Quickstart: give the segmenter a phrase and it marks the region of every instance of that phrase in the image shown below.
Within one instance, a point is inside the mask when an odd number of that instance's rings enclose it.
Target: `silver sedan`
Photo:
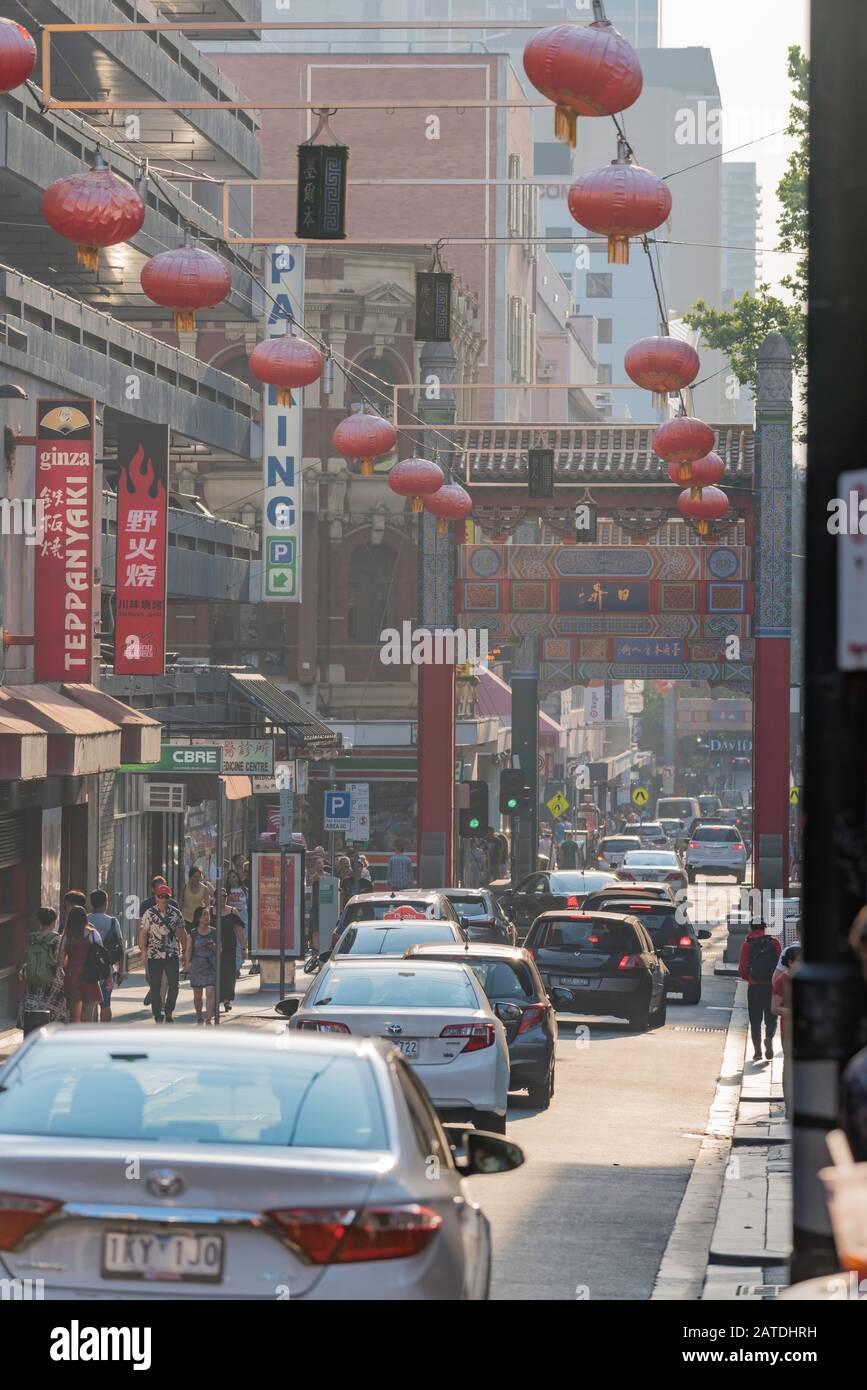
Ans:
[[[395,1050],[376,1040],[235,1029],[218,1034],[107,1025],[41,1029],[0,1069],[0,1276],[43,1281],[46,1299],[257,1299],[382,1300],[485,1299],[491,1260],[489,1224],[466,1188],[465,1176],[513,1169],[524,1160],[519,1147],[492,1134],[470,1133],[456,1156],[423,1088]]]

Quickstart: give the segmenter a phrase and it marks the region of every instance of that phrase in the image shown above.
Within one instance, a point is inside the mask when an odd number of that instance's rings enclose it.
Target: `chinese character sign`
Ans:
[[[36,477],[36,500],[43,503],[43,535],[35,553],[34,674],[35,681],[90,681],[92,672],[94,617],[94,481],[94,401],[85,399],[70,401],[46,400],[37,402]]]
[[[165,647],[167,544],[167,503],[169,426],[137,422],[118,426],[118,453],[119,473],[117,498],[115,674],[158,675],[165,673]]]

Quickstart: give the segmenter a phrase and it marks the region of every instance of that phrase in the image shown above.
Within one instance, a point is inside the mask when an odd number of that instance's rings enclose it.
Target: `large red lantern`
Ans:
[[[155,303],[173,309],[175,330],[179,333],[194,331],[196,310],[211,308],[220,303],[231,289],[231,276],[228,266],[214,254],[200,247],[193,246],[191,236],[187,231],[183,246],[160,253],[144,264],[140,278],[142,288],[147,297]]]
[[[698,535],[708,535],[710,520],[718,520],[725,516],[729,509],[729,500],[725,493],[715,486],[702,488],[688,488],[681,492],[678,498],[678,509],[684,517],[697,522]]]
[[[655,453],[665,461],[685,468],[711,452],[716,441],[714,430],[698,418],[682,415],[665,422],[654,431],[651,440],[651,445]],[[687,482],[690,476],[688,471],[680,474],[678,481]]]
[[[424,499],[424,509],[437,517],[437,529],[441,534],[446,532],[449,521],[462,521],[472,512],[472,499],[462,486],[453,482],[445,484],[437,491]]]
[[[390,488],[399,496],[412,496],[412,511],[422,512],[425,498],[439,491],[444,485],[444,475],[439,465],[432,461],[419,457],[413,457],[396,463],[390,471],[388,480]]]
[[[673,483],[687,483],[693,488],[700,488],[714,485],[720,482],[725,472],[725,464],[721,457],[714,451],[689,464],[684,465],[668,463],[668,476]]]
[[[629,348],[624,357],[624,365],[627,375],[638,386],[654,393],[653,402],[655,406],[663,406],[669,393],[681,390],[694,382],[700,369],[700,359],[694,348],[686,342],[668,336],[644,337]]]
[[[598,17],[602,10],[596,7],[597,20],[588,26],[560,25],[540,30],[525,46],[523,61],[527,77],[540,92],[556,104],[555,135],[575,147],[577,116],[607,116],[624,110],[633,104],[640,94],[643,86],[642,70],[632,46],[607,20]]]
[[[582,175],[570,188],[567,201],[572,217],[588,230],[608,237],[608,262],[614,264],[627,264],[629,260],[629,237],[642,235],[660,226],[671,213],[672,199],[668,185],[649,170],[633,163],[625,143],[618,138],[618,155],[609,165]]]
[[[15,21],[6,18],[0,20],[0,92],[8,92],[24,83],[31,75],[35,66],[37,55],[35,42],[27,30]]]
[[[44,191],[42,205],[44,218],[56,233],[77,243],[77,262],[87,269],[97,270],[99,262],[99,249],[125,242],[142,228],[146,210],[144,202],[136,189],[109,169],[98,150],[92,170],[69,175],[55,181]]]
[[[397,435],[395,427],[380,415],[357,411],[339,423],[333,434],[333,443],[335,450],[349,460],[361,460],[361,476],[370,476],[373,472],[373,464],[376,457],[390,452],[395,446]]]
[[[293,405],[292,390],[310,385],[321,376],[324,365],[324,357],[314,345],[287,332],[283,335],[263,340],[253,350],[248,360],[250,370],[257,379],[268,385],[274,386],[276,403],[281,406]]]

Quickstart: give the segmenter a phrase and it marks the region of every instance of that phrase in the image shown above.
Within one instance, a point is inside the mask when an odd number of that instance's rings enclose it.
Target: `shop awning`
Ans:
[[[118,725],[45,685],[0,686],[0,716],[10,714],[35,726],[47,734],[47,776],[83,776],[116,769],[120,761],[121,730]]]
[[[0,708],[0,778],[7,780],[28,780],[44,778],[46,774],[48,750],[46,733],[34,724]]]
[[[479,682],[476,698],[477,709],[482,716],[491,715],[511,718],[512,704],[512,692],[510,686],[492,671],[483,669],[479,674]],[[540,738],[551,740],[558,739],[562,731],[561,726],[545,712],[540,709],[538,733]]]
[[[221,775],[219,779],[222,783],[226,799],[230,801],[243,799],[252,796],[252,782],[248,776],[240,775]]]
[[[269,722],[286,730],[289,741],[305,752],[314,752],[334,749],[340,745],[340,737],[314,714],[304,708],[272,682],[259,673],[229,673],[229,691],[237,694],[264,714]]]
[[[161,742],[161,726],[159,721],[140,711],[126,705],[107,693],[90,684],[78,683],[66,683],[61,686],[61,692],[71,700],[119,727],[121,731],[121,761],[125,763],[150,763],[159,761]]]

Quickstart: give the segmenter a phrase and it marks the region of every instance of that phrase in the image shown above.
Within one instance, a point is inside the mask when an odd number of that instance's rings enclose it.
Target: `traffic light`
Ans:
[[[499,807],[501,814],[509,816],[516,816],[530,809],[530,790],[523,773],[520,769],[508,769],[501,772],[500,781]]]
[[[468,838],[487,834],[490,828],[488,822],[488,787],[486,782],[477,780],[468,783],[469,798],[467,807],[459,810],[459,832],[461,837]]]

